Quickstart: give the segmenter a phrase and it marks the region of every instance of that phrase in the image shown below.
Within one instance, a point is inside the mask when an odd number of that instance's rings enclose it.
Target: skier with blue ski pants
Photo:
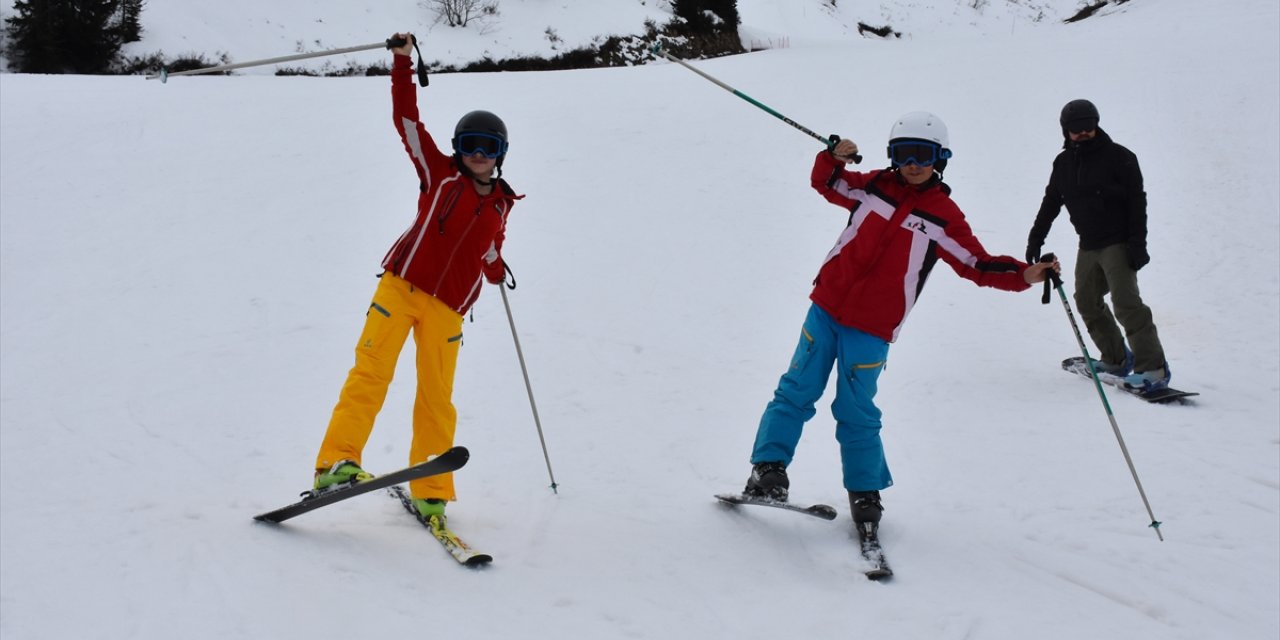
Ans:
[[[751,458],[753,467],[743,494],[786,501],[790,484],[785,468],[791,463],[805,423],[816,414],[815,405],[825,391],[833,367],[838,366],[833,412],[842,461],[843,477],[855,523],[879,523],[883,509],[879,491],[894,484],[881,441],[882,411],[874,404],[878,378],[885,365],[890,343],[895,341],[933,266],[941,259],[959,275],[982,286],[1020,292],[1047,278],[1046,271],[1060,269],[1056,261],[1029,265],[1011,257],[989,255],[972,232],[941,176],[951,153],[946,125],[934,114],[913,111],[893,124],[888,149],[890,168],[862,173],[844,169],[857,152],[857,145],[846,139],[817,154],[811,174],[811,186],[828,201],[850,212],[850,220],[819,271],[796,351],[760,421]]]

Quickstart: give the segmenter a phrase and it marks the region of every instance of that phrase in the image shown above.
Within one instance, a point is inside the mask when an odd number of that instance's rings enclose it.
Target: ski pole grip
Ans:
[[[832,134],[828,137],[827,142],[828,150],[831,151],[839,142],[841,138],[838,134]],[[856,153],[849,158],[856,164],[860,164],[863,158],[860,154],[856,154]]]
[[[404,45],[408,44],[408,40],[404,38],[390,38],[386,40],[386,48],[389,50],[404,46]]]
[[[1047,277],[1044,281],[1044,287],[1042,297],[1042,304],[1049,304],[1051,295],[1050,294],[1051,289],[1056,286],[1061,286],[1061,280],[1057,273],[1049,269],[1046,273]],[[1052,252],[1044,255],[1040,258],[1039,262],[1044,263],[1051,263],[1057,258]]]

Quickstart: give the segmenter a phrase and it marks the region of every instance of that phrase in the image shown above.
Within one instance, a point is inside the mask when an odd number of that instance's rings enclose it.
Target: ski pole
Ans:
[[[825,137],[803,126],[791,119],[758,101],[663,50],[661,42],[657,42],[651,47],[652,52],[684,67],[731,93],[772,115],[802,132],[824,143],[830,148],[834,147],[839,141],[839,136],[834,134]],[[856,163],[861,163],[862,155],[854,154],[851,159]]]
[[[1108,401],[1100,380],[1064,291],[1062,279],[1055,271],[1048,270],[1042,303],[1048,304],[1050,281],[1058,293],[1094,383],[1114,433],[1147,512],[1151,520],[1150,527],[1154,529],[1160,541],[1164,540],[1159,528],[1162,523],[1156,519],[1137,473],[1136,469]],[[1056,257],[1050,253],[1042,256],[1040,262],[1052,262]]]
[[[173,72],[163,68],[160,73],[146,76],[147,80],[160,79],[164,84],[171,76],[195,75],[221,72],[250,67],[267,65],[299,60],[343,54],[378,49],[391,49],[405,45],[407,40],[400,38],[390,38],[383,42],[309,53],[298,54],[237,63],[220,65],[198,69]],[[417,71],[420,85],[424,87],[428,85],[427,71],[415,38],[413,44],[418,53],[418,60]]]
[[[499,286],[509,322],[530,403],[535,424],[551,482],[550,487],[556,494],[558,485],[555,480],[542,428],[525,361],[515,326],[510,304],[507,296],[505,283],[500,283]]]

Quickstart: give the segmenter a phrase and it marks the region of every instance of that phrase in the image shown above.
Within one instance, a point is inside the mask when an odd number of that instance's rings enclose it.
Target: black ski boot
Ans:
[[[751,474],[743,491],[746,496],[761,497],[783,502],[788,500],[789,481],[784,463],[779,462],[765,462],[754,464]]]
[[[892,577],[893,573],[886,560],[878,538],[878,526],[882,516],[883,508],[878,491],[849,491],[850,507],[860,543],[862,557],[869,565],[864,574],[871,580],[886,580]]]
[[[851,511],[854,522],[860,529],[864,528],[864,524],[871,524],[870,531],[875,533],[882,516],[883,508],[878,491],[848,491]]]

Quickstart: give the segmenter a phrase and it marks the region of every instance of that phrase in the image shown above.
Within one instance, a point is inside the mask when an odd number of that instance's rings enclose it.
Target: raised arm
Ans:
[[[867,183],[871,174],[852,172],[843,169],[847,161],[833,156],[831,152],[824,150],[817,154],[811,174],[811,186],[828,201],[838,205],[847,210],[853,207],[855,200],[852,193],[864,187]],[[849,141],[841,141],[842,144]]]
[[[414,83],[411,55],[413,45],[412,34],[394,34],[398,38],[403,38],[407,41],[406,45],[393,49],[392,85],[393,121],[417,173],[424,190],[431,188],[433,179],[447,174],[451,169],[450,157],[441,151],[419,118],[417,102],[417,88]]]

